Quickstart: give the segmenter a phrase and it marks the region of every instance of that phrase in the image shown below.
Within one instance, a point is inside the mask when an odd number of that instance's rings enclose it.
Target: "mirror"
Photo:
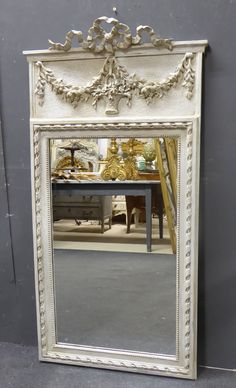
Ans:
[[[40,360],[45,361],[184,378],[196,378],[197,325],[197,299],[198,215],[202,60],[207,41],[175,41],[160,38],[150,26],[138,26],[134,37],[129,27],[115,19],[103,16],[94,21],[86,36],[80,31],[74,30],[67,32],[64,43],[55,43],[49,39],[50,49],[24,52],[29,63],[30,83],[30,120],[32,176],[32,204],[37,317]],[[142,36],[144,32],[150,43],[142,44]],[[72,49],[73,42],[81,47]]]
[[[177,185],[179,173],[177,169],[178,137],[159,137],[155,138],[98,138],[56,139],[50,140],[53,232],[53,255],[56,313],[57,342],[171,355],[176,355],[176,265]]]

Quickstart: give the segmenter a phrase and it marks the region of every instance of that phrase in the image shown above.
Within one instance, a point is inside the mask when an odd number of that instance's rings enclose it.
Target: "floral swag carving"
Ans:
[[[134,94],[142,98],[149,104],[155,100],[163,98],[169,91],[177,86],[182,81],[182,85],[186,90],[186,98],[191,99],[193,95],[195,80],[195,72],[192,66],[194,57],[193,53],[186,53],[184,57],[174,72],[170,74],[167,78],[161,81],[152,81],[140,78],[135,74],[130,75],[124,66],[120,65],[114,56],[107,56],[104,64],[97,77],[93,78],[93,80],[85,86],[77,86],[68,84],[63,80],[56,77],[51,69],[47,67],[41,62],[35,63],[39,68],[39,77],[37,83],[35,92],[39,99],[39,105],[43,105],[45,93],[45,85],[48,84],[56,94],[61,96],[66,101],[70,103],[75,109],[81,101],[88,102],[90,99],[92,106],[96,108],[99,100],[104,99],[106,103],[106,115],[114,115],[119,113],[118,106],[120,99],[125,98],[130,108],[132,100]]]

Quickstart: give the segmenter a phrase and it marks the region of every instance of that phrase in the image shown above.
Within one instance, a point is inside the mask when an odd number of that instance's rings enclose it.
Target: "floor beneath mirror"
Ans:
[[[89,368],[47,363],[42,363],[38,361],[38,354],[37,347],[16,345],[14,344],[0,343],[0,372],[1,376],[0,381],[0,388],[43,388],[63,388],[67,387],[74,388],[89,388],[93,387],[100,388],[195,388],[232,388],[236,386],[236,373],[228,371],[199,368],[198,375],[198,380],[193,381],[137,374]]]

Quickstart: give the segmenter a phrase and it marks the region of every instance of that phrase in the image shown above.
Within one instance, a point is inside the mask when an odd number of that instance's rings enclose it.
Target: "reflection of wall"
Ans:
[[[51,157],[51,169],[54,169],[56,167],[57,161],[57,151],[58,147],[59,147],[63,144],[63,140],[59,139],[57,140],[52,140],[50,141]]]
[[[98,139],[98,154],[103,156],[102,157],[104,160],[107,156],[108,139]]]

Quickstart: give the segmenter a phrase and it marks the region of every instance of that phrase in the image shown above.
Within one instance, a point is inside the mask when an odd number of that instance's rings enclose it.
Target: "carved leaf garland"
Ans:
[[[60,78],[56,77],[51,69],[47,67],[41,62],[35,63],[39,68],[39,77],[37,83],[35,92],[39,99],[39,105],[42,105],[44,101],[45,89],[46,84],[50,85],[53,91],[71,104],[75,109],[81,101],[86,101],[91,100],[92,106],[97,107],[97,104],[100,99],[105,99],[106,103],[106,114],[110,115],[119,114],[118,105],[121,98],[125,98],[130,108],[134,93],[144,99],[148,104],[155,100],[163,98],[170,90],[178,85],[182,79],[182,85],[186,90],[186,98],[191,99],[194,91],[195,77],[195,73],[192,64],[194,56],[193,53],[186,53],[184,57],[174,72],[170,74],[167,78],[161,81],[150,81],[145,79],[141,79],[134,74],[130,75],[124,66],[120,65],[114,56],[107,57],[104,64],[97,77],[93,78],[91,82],[84,86],[77,86],[67,83]]]

